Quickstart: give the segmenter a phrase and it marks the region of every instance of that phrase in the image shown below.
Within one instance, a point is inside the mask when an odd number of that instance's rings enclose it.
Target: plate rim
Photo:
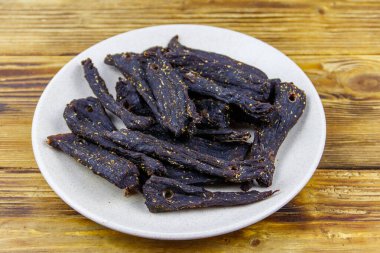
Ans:
[[[52,189],[66,204],[85,217],[101,225],[114,230],[124,233],[145,238],[167,240],[179,240],[198,239],[221,235],[235,231],[256,223],[262,220],[276,212],[294,198],[305,186],[310,180],[318,166],[323,154],[326,141],[326,118],[322,102],[314,85],[301,68],[290,58],[282,52],[269,44],[254,37],[246,34],[229,29],[206,25],[186,24],[169,24],[165,25],[152,26],[135,29],[115,35],[92,45],[70,59],[53,77],[46,86],[41,95],[36,106],[33,117],[31,134],[33,151],[35,160],[42,175]],[[42,111],[42,103],[53,85],[49,85],[54,82],[60,72],[64,71],[69,66],[70,62],[84,54],[91,48],[97,45],[124,35],[130,32],[153,29],[164,29],[168,27],[199,27],[236,33],[241,36],[248,37],[266,45],[270,47],[278,53],[287,58],[297,67],[304,76],[310,82],[312,91],[317,97],[316,105],[321,113],[322,126],[321,131],[321,142],[313,161],[310,164],[309,168],[311,168],[305,176],[303,181],[298,184],[300,188],[297,188],[284,197],[280,205],[274,206],[255,216],[251,219],[247,219],[237,222],[232,225],[219,227],[215,229],[210,229],[199,232],[187,232],[179,233],[151,232],[146,230],[132,229],[104,219],[95,213],[89,212],[71,201],[69,196],[62,192],[53,180],[47,176],[43,161],[37,146],[42,144],[38,142],[37,133],[38,124],[37,119]]]

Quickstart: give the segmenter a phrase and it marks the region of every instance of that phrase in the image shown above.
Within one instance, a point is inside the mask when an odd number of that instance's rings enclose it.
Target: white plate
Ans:
[[[100,224],[118,231],[142,237],[161,239],[191,239],[208,237],[222,234],[237,230],[259,221],[273,213],[290,201],[305,185],[311,177],[319,162],[324,149],[326,129],[325,117],[321,101],[312,83],[300,68],[281,52],[261,41],[246,35],[229,30],[214,27],[194,25],[166,25],[146,28],[132,31],[112,37],[93,46],[75,57],[60,70],[51,81],[43,93],[37,106],[33,120],[32,135],[33,148],[36,160],[43,175],[55,192],[69,205],[83,215]],[[261,202],[245,206],[222,208],[214,208],[155,214],[150,213],[144,204],[144,199],[140,194],[125,198],[122,191],[92,173],[86,168],[78,164],[71,158],[49,147],[45,142],[47,135],[69,132],[62,115],[65,105],[73,99],[93,95],[84,78],[80,61],[88,57],[92,59],[112,91],[119,73],[103,63],[106,54],[128,51],[139,52],[156,45],[166,46],[169,40],[177,33],[180,37],[180,42],[187,46],[224,54],[257,67],[266,72],[271,79],[277,77],[285,81],[292,81],[307,93],[307,107],[302,117],[289,134],[278,153],[276,171],[271,189],[280,189],[280,192],[268,199]]]

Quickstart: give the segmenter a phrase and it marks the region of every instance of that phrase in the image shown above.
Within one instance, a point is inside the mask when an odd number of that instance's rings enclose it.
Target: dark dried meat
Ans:
[[[67,106],[67,108],[72,108],[76,118],[81,119],[85,119],[90,121],[94,123],[98,127],[107,131],[111,131],[116,130],[116,128],[109,117],[106,113],[104,108],[98,98],[90,97],[86,97],[88,98],[76,99],[72,100]]]
[[[185,141],[179,141],[173,142],[179,145],[181,145],[196,151],[200,153],[206,154],[211,156],[229,161],[236,160],[242,160],[245,158],[250,147],[250,144],[243,142],[225,143],[212,141],[195,136]],[[201,186],[220,184],[226,182],[222,178],[209,175],[201,173],[197,171],[191,170],[177,166],[174,166],[169,164],[165,164],[166,169],[167,173],[166,172],[165,177],[175,179],[183,183]]]
[[[193,129],[192,122],[197,120],[198,116],[192,101],[188,98],[187,90],[181,78],[162,55],[158,48],[154,53],[151,49],[149,52],[150,57],[129,53],[108,55],[104,61],[108,64],[114,66],[120,70],[126,78],[131,78],[138,92],[150,108],[156,120],[163,128],[168,130],[178,137],[185,132],[189,132]]]
[[[151,109],[149,107],[138,92],[137,92],[136,88],[136,84],[133,84],[134,80],[134,79],[130,78],[126,79],[119,78],[119,80],[116,85],[116,100],[120,103],[128,110],[138,115],[147,116],[153,116]]]
[[[269,122],[273,121],[275,111],[273,106],[269,103],[262,102],[254,98],[255,92],[241,92],[237,91],[232,87],[224,87],[217,84],[211,80],[203,77],[194,72],[189,72],[184,75],[184,79],[188,86],[191,91],[199,94],[204,96],[208,96],[226,103],[235,105],[256,122]]]
[[[192,138],[180,139],[176,139],[161,130],[161,128],[149,128],[145,133],[153,136],[160,140],[164,141],[181,146],[194,150],[201,153],[207,154],[211,156],[223,159],[228,161],[233,160],[243,160],[247,152],[250,148],[250,144],[244,141],[222,142],[215,140],[210,136],[207,136],[210,138],[205,138],[198,136],[193,136]]]
[[[241,205],[254,203],[265,199],[271,196],[276,191],[270,191],[260,192],[256,191],[244,192],[210,192],[201,187],[188,185],[172,179],[154,176],[153,176],[143,185],[143,193],[146,201],[145,202],[150,212],[156,213],[161,212],[178,211],[178,210],[199,208],[223,206],[223,207]]]
[[[264,72],[254,67],[233,59],[227,56],[205,51],[188,48],[180,44],[178,40],[178,36],[174,36],[168,44],[168,51],[165,55],[173,65],[185,68],[199,73],[203,76],[225,84],[251,89],[256,90],[266,90],[268,93],[270,88],[267,81],[268,77]]]
[[[224,183],[225,182],[222,178],[218,177],[212,176],[195,171],[168,164],[165,166],[167,172],[164,177],[174,179],[182,183],[186,184],[202,186],[212,185]]]
[[[187,140],[179,143],[178,143],[196,151],[211,156],[229,161],[236,160],[244,160],[250,148],[250,144],[246,142],[231,142],[229,143],[214,141],[195,136]]]
[[[127,158],[138,166],[144,172],[149,175],[162,175],[166,173],[166,169],[161,162],[142,153],[132,151],[120,147],[103,136],[105,132],[115,130],[115,129],[100,103],[97,99],[89,97],[91,98],[74,100],[66,106],[64,113],[64,118],[68,126],[73,133],[101,146],[106,149],[114,152],[123,157]],[[106,126],[111,124],[112,128],[106,128]],[[97,115],[94,122],[93,119],[93,115]],[[86,110],[91,105],[92,110]],[[78,113],[82,111],[82,114]]]
[[[161,116],[158,120],[163,127],[174,133],[175,136],[179,136],[188,131],[188,126],[191,121],[198,116],[195,110],[195,106],[188,96],[187,89],[184,82],[175,69],[173,69],[167,60],[163,57],[160,49],[157,49],[153,54],[151,51],[149,59],[147,58],[145,67],[146,79],[156,100],[156,103]]]
[[[236,130],[228,128],[224,128],[220,129],[197,129],[196,134],[196,135],[216,141],[223,142],[242,142],[247,141],[249,140],[251,136],[250,132],[242,130]]]
[[[143,129],[149,126],[153,123],[153,119],[149,117],[140,116],[136,115],[129,111],[124,108],[120,103],[116,102],[112,95],[110,94],[106,85],[104,81],[99,74],[98,70],[94,66],[91,59],[85,59],[82,63],[85,74],[85,77],[89,85],[93,92],[99,99],[104,107],[113,113],[120,118],[127,127],[133,129]]]
[[[144,58],[142,55],[133,53],[122,53],[120,54],[107,55],[104,61],[107,64],[115,67],[124,75],[127,80],[131,79],[130,83],[134,85],[137,91],[141,96],[150,108],[156,120],[161,118],[160,114],[157,107],[157,103],[149,86],[146,80],[146,75],[144,69]]]
[[[260,161],[264,164],[266,168],[265,173],[262,174],[256,181],[259,185],[269,187],[271,183],[271,179],[269,184],[265,183],[265,184],[262,182],[268,182],[270,181],[266,181],[273,175],[275,168],[274,161],[269,158],[267,151],[260,141],[260,132],[256,131],[254,133],[253,139],[254,138],[252,143],[250,149],[245,158],[247,159],[251,159]],[[241,184],[241,188],[243,191],[247,191],[255,185],[255,180],[251,180],[251,181],[244,182]]]
[[[211,99],[200,99],[194,101],[197,111],[201,117],[201,122],[196,126],[199,128],[213,128],[217,129],[222,128],[228,128],[230,124],[230,109],[229,105],[223,102],[217,100]]]
[[[243,160],[247,153],[250,148],[250,144],[245,141],[221,142],[216,140],[212,140],[212,136],[207,136],[210,138],[205,138],[198,136],[193,136],[192,138],[180,139],[176,139],[171,136],[167,133],[163,132],[161,126],[155,128],[154,126],[143,132],[150,135],[151,135],[158,139],[194,150],[198,152],[229,161],[232,160]]]
[[[251,138],[250,132],[243,130],[235,130],[230,128],[220,129],[199,129],[197,128],[192,130],[194,136],[196,136],[212,140],[216,142],[245,142]],[[163,129],[161,125],[156,124],[148,128],[141,132],[157,137],[162,140],[171,141],[169,140],[174,140],[170,134]],[[179,138],[177,139],[183,142],[186,142],[186,140],[191,139],[186,136],[188,138]]]
[[[139,172],[135,165],[130,161],[100,147],[72,134],[58,134],[60,135],[48,136],[48,144],[53,147],[69,155],[90,169],[96,174],[102,177],[122,189],[126,189],[126,192],[131,192],[135,191],[139,184],[138,180]]]
[[[274,104],[279,114],[278,120],[274,122],[271,126],[263,128],[260,133],[260,137],[261,143],[268,150],[271,157],[275,157],[280,146],[286,137],[291,128],[295,125],[300,117],[303,113],[306,106],[306,96],[304,92],[291,83],[282,83],[276,86],[275,85],[274,98]]]
[[[275,168],[274,161],[279,148],[290,130],[302,115],[306,105],[306,94],[291,83],[282,83],[280,79],[269,79],[261,70],[233,59],[227,56],[186,47],[180,44],[176,35],[169,43],[167,48],[153,47],[140,54],[128,53],[108,55],[104,62],[120,70],[125,79],[120,78],[116,85],[116,99],[110,94],[104,81],[90,59],[85,59],[82,63],[86,79],[97,98],[90,97],[71,101],[64,110],[64,117],[73,134],[61,134],[48,137],[48,144],[73,157],[99,175],[128,192],[138,190],[142,191],[146,199],[146,204],[151,212],[163,212],[194,208],[242,205],[256,202],[271,196],[275,191],[258,192],[249,190],[253,185],[271,186]],[[243,192],[210,192],[199,186],[239,183]],[[253,125],[255,129],[252,143],[247,142],[251,140],[251,132],[230,128],[231,121],[238,124],[242,122]],[[120,118],[127,128],[119,130],[114,126],[105,108]]]
[[[165,141],[160,140],[150,135],[144,134],[140,132],[126,129],[119,131],[107,132],[106,135],[112,141],[128,149],[146,154],[162,161],[166,161],[177,166],[182,166],[189,169],[196,170],[202,173],[224,178],[226,181],[235,182],[243,182],[258,178],[265,169],[259,161],[227,161],[197,152],[189,148],[185,148]]]
[[[271,125],[260,129],[259,131],[258,142],[251,152],[252,153],[251,157],[263,156],[267,156],[270,161],[274,162],[277,153],[280,146],[286,137],[291,128],[295,125],[305,110],[306,104],[306,96],[304,92],[291,83],[280,83],[274,87],[274,103],[279,115],[278,120]],[[270,186],[272,182],[274,170],[274,166],[270,167],[270,169],[257,180],[261,186]]]

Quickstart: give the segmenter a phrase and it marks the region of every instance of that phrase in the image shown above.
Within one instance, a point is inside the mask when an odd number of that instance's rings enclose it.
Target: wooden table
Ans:
[[[45,1],[20,1],[2,0],[0,7],[0,252],[58,252],[62,251],[77,252],[230,252],[313,252],[325,250],[351,252],[379,252],[380,240],[380,6],[380,1],[247,1],[243,0],[219,1],[184,0],[180,1],[113,1],[107,4],[102,1],[65,1],[61,0]],[[174,23],[191,23],[212,25],[231,29],[251,35],[271,44],[288,55],[303,69],[312,80],[322,98],[327,118],[327,143],[323,158],[313,178],[299,195],[279,211],[261,222],[236,232],[212,238],[193,241],[160,241],[138,238],[107,229],[81,216],[63,202],[50,188],[41,175],[34,160],[31,145],[31,123],[34,110],[43,89],[58,70],[75,55],[97,42],[119,33],[147,26]]]

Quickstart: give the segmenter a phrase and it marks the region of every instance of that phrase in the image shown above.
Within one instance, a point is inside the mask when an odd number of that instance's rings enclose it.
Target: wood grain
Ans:
[[[37,168],[22,169],[18,168],[0,168],[0,206],[2,210],[0,214],[0,234],[9,234],[4,238],[0,238],[0,242],[3,248],[13,247],[15,251],[30,251],[51,250],[55,252],[68,250],[78,252],[99,252],[112,251],[121,252],[127,250],[133,252],[169,252],[204,252],[230,252],[230,248],[236,251],[249,252],[254,250],[275,251],[280,248],[282,252],[314,252],[318,251],[316,247],[327,247],[331,250],[356,252],[360,251],[365,243],[367,252],[375,252],[380,242],[380,171],[376,170],[351,171],[333,170],[318,170],[311,181],[296,198],[276,213],[263,221],[234,233],[202,240],[173,242],[142,239],[109,230],[77,214],[52,193],[40,174]]]
[[[320,166],[326,168],[366,168],[379,167],[380,139],[380,128],[375,126],[380,126],[380,56],[296,56],[292,57],[308,75],[315,85],[322,99],[326,113],[327,121],[327,139],[326,148]],[[30,57],[8,56],[0,56],[0,95],[2,107],[0,114],[0,136],[3,136],[0,146],[0,159],[4,166],[12,166],[16,163],[20,166],[29,166],[34,163],[33,152],[24,152],[31,149],[30,127],[34,110],[40,95],[47,83],[53,76],[71,57],[63,56],[34,56]],[[28,66],[22,63],[22,59],[26,59]],[[16,115],[18,121],[14,120]],[[8,155],[13,152],[13,156]],[[21,151],[20,146],[24,147]]]
[[[358,0],[319,1],[283,0],[258,1],[240,0],[204,0],[144,1],[139,0],[93,1],[56,0],[46,1],[36,0],[26,1],[2,0],[0,4],[0,243],[0,252],[236,252],[304,252],[377,252],[380,241],[380,112],[380,2],[375,0],[362,1]],[[326,148],[319,168],[313,178],[298,196],[279,211],[261,222],[236,232],[208,239],[173,242],[150,240],[122,234],[102,227],[78,214],[57,197],[41,176],[33,157],[30,132],[34,109],[44,88],[57,71],[75,55],[97,42],[119,33],[148,26],[173,23],[190,23],[212,25],[239,31],[266,41],[291,57],[313,81],[323,101],[327,119],[327,139]]]
[[[256,1],[243,0],[223,1],[186,0],[164,1],[113,1],[109,4],[102,1],[63,1],[59,0],[49,1],[21,1],[15,4],[14,0],[7,0],[0,3],[0,26],[2,37],[0,44],[0,53],[4,55],[74,55],[97,42],[119,33],[134,29],[152,25],[178,23],[191,23],[215,25],[243,32],[269,42],[287,54],[307,54],[311,55],[328,54],[338,55],[345,54],[379,54],[380,46],[377,39],[380,35],[379,12],[379,5],[377,1]]]

